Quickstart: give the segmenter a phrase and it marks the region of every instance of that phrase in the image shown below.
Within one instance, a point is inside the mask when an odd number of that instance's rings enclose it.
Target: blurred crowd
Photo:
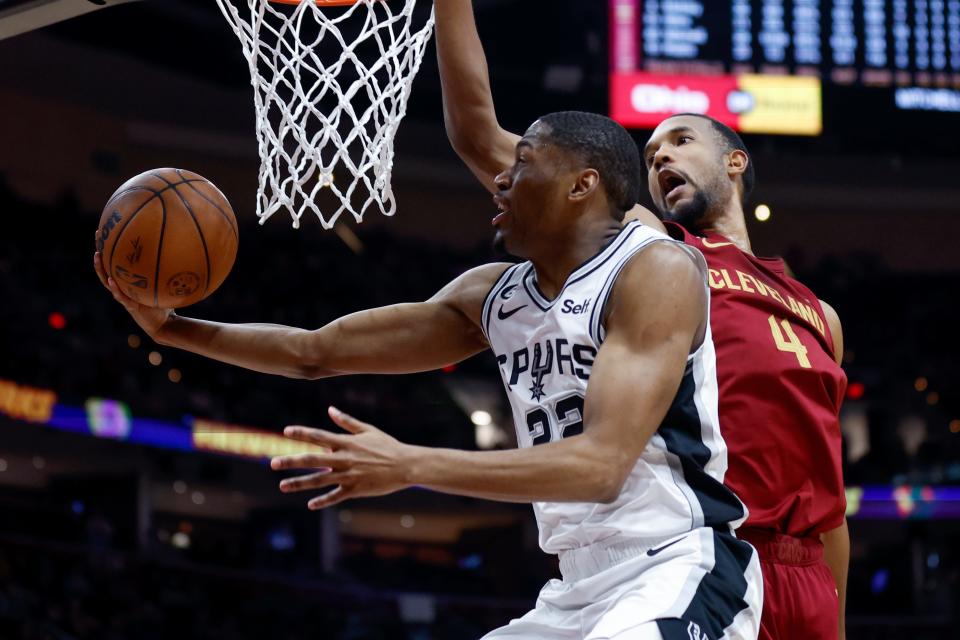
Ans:
[[[242,573],[114,551],[93,552],[81,546],[18,541],[0,538],[0,638],[23,640],[167,640],[173,638],[204,640],[274,639],[279,640],[305,640],[309,638],[427,640],[475,638],[520,612],[520,602],[482,606],[456,599],[438,600],[366,588],[344,579],[297,581],[270,574]]]

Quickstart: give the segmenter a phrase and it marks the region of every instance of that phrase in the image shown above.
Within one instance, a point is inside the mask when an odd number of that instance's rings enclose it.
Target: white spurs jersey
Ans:
[[[599,253],[571,273],[559,295],[551,302],[539,290],[532,262],[510,266],[486,296],[481,323],[497,360],[511,406],[520,447],[529,447],[582,433],[584,400],[592,366],[604,340],[603,311],[619,273],[632,257],[654,242],[672,242],[693,252],[702,265],[701,254],[638,222],[631,222]],[[717,389],[714,347],[708,325],[703,344],[689,357],[679,390],[664,420],[638,460],[616,500],[609,504],[537,502],[533,504],[544,552],[556,553],[600,541],[659,540],[704,526],[730,530],[746,520],[746,507],[722,484],[727,465],[727,449],[718,427]]]

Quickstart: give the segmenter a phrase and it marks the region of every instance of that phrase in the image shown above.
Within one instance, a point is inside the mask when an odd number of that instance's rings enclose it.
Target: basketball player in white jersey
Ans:
[[[727,449],[718,429],[714,351],[708,323],[708,292],[702,255],[637,222],[621,222],[639,195],[642,160],[625,129],[601,115],[567,112],[548,115],[534,123],[517,145],[514,164],[496,178],[496,240],[527,262],[490,264],[468,271],[426,302],[398,305],[351,314],[315,331],[272,325],[232,325],[185,318],[170,311],[140,306],[105,278],[98,254],[94,261],[101,280],[155,341],[265,373],[312,379],[351,373],[399,373],[435,369],[490,348],[495,354],[512,408],[520,449],[508,451],[474,452],[409,446],[331,407],[329,415],[347,434],[302,427],[287,428],[288,437],[328,447],[331,453],[286,456],[273,460],[274,469],[311,469],[309,474],[281,481],[282,491],[331,489],[307,503],[312,510],[328,507],[350,498],[381,495],[416,486],[459,495],[533,504],[544,552],[558,554],[563,578],[546,584],[532,612],[486,637],[627,640],[757,638],[762,587],[755,551],[730,533],[746,516],[742,503],[723,485]]]

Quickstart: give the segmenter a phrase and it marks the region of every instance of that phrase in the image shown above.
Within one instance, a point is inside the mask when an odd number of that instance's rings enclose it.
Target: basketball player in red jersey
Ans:
[[[839,365],[843,352],[841,327],[837,313],[802,284],[787,275],[781,258],[758,258],[752,253],[742,206],[753,185],[754,174],[746,148],[739,136],[725,125],[700,115],[678,115],[662,121],[643,148],[651,198],[666,220],[667,233],[699,249],[707,259],[711,292],[711,320],[717,351],[721,427],[731,445],[726,482],[746,503],[750,515],[737,534],[758,548],[765,579],[765,603],[760,639],[832,638],[843,635],[843,605],[849,549],[841,460],[841,441],[838,415],[847,380]]]
[[[742,139],[725,125],[697,114],[668,117],[653,133],[644,150],[651,197],[667,224],[639,205],[631,215],[699,249],[707,259],[712,294],[711,321],[717,347],[720,423],[730,447],[726,482],[749,507],[748,521],[737,533],[757,546],[764,574],[765,598],[760,638],[775,640],[844,638],[844,606],[849,547],[841,466],[841,442],[838,415],[847,380],[839,365],[843,352],[841,327],[837,313],[803,285],[786,274],[783,260],[755,257],[747,233],[743,205],[754,183],[754,170]],[[516,136],[501,128],[496,118],[482,46],[475,28],[470,0],[436,0],[437,38],[447,132],[456,151],[485,186],[494,191],[493,177],[512,162]]]

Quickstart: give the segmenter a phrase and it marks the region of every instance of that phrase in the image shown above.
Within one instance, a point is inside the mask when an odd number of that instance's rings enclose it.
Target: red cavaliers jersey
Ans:
[[[841,525],[846,503],[841,468],[841,438],[838,415],[846,387],[846,375],[835,361],[833,340],[818,298],[806,287],[786,274],[782,259],[758,258],[743,252],[721,235],[693,236],[679,225],[667,223],[669,234],[700,250],[706,258],[711,295],[711,326],[716,349],[720,424],[730,452],[725,483],[733,489],[750,510],[746,526],[768,529],[792,536],[813,536]]]

